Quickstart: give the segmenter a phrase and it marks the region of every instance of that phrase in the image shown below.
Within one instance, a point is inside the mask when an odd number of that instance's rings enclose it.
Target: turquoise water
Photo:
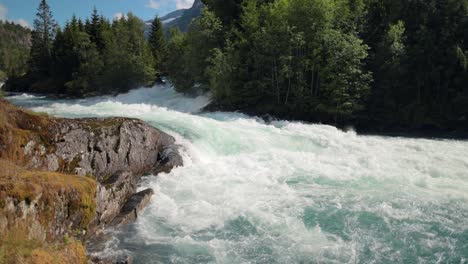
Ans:
[[[114,238],[102,254],[124,253],[133,255],[136,263],[468,263],[468,142],[458,141],[358,136],[353,132],[344,132],[329,126],[280,121],[269,123],[237,113],[198,113],[199,109],[210,102],[208,97],[187,98],[174,92],[168,85],[148,89],[141,89],[116,97],[104,97],[81,100],[56,101],[24,95],[8,98],[13,102],[30,107],[34,110],[65,117],[124,116],[140,118],[174,136],[182,149],[185,166],[163,175],[145,177],[141,188],[152,187],[156,193],[150,205],[142,214],[136,223],[111,233]]]

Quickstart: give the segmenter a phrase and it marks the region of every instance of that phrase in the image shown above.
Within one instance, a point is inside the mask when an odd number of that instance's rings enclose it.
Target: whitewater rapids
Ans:
[[[115,232],[106,252],[122,252],[133,255],[135,263],[468,263],[468,142],[460,141],[360,136],[353,132],[344,132],[330,126],[281,121],[266,123],[259,119],[236,113],[199,113],[200,109],[210,103],[207,96],[188,98],[174,92],[170,86],[158,86],[153,88],[135,90],[116,97],[101,97],[82,100],[54,100],[24,94],[7,98],[16,104],[29,107],[36,111],[63,117],[97,117],[120,116],[140,118],[174,136],[182,147],[185,166],[156,177],[145,177],[141,188],[154,188],[156,195],[135,224]]]

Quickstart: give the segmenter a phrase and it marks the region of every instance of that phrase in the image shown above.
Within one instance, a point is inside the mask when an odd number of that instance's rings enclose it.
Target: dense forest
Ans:
[[[15,77],[23,75],[27,70],[27,66],[29,55],[30,39],[31,31],[27,28],[21,26],[12,22],[0,20],[0,82],[5,80],[9,76]]]
[[[41,0],[32,34],[32,45],[27,74],[9,79],[7,90],[51,93],[82,96],[123,92],[129,89],[153,84],[166,75],[177,91],[185,93],[208,91],[213,95],[212,109],[237,110],[258,115],[268,114],[282,118],[304,120],[345,126],[352,125],[364,128],[439,128],[447,129],[468,127],[468,0],[215,0],[196,1],[197,7],[205,6],[201,15],[190,23],[186,33],[174,28],[166,39],[160,19],[154,19],[149,36],[145,39],[143,22],[132,14],[110,22],[95,10],[86,21],[73,17],[62,29],[56,25],[46,1]]]
[[[206,7],[201,17],[193,21],[186,34],[174,30],[168,44],[167,74],[178,91],[189,92],[194,86],[211,91],[218,108],[243,111],[258,114],[271,114],[281,117],[344,125],[355,123],[362,126],[380,126],[430,128],[442,128],[466,126],[468,114],[468,0],[233,0],[203,0]]]
[[[31,50],[27,74],[9,80],[6,85],[7,90],[12,91],[63,94],[70,96],[87,96],[125,92],[132,88],[153,85],[160,75],[161,54],[156,47],[165,47],[157,43],[153,44],[144,37],[144,22],[130,13],[119,19],[111,21],[100,15],[95,8],[89,19],[83,21],[79,18],[73,17],[65,25],[63,29],[58,26],[46,1],[42,0],[38,9],[31,40]],[[151,38],[165,43],[160,21],[156,18],[151,33]]]

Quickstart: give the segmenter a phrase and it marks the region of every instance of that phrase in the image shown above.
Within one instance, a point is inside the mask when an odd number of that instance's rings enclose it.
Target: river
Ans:
[[[153,187],[156,194],[136,223],[122,230],[116,230],[104,253],[117,252],[134,255],[134,263],[468,263],[468,142],[463,141],[361,136],[353,132],[344,132],[330,126],[281,121],[266,123],[260,119],[237,113],[199,113],[200,109],[209,103],[209,97],[188,98],[174,92],[170,86],[159,86],[152,88],[139,89],[116,97],[102,97],[80,100],[55,100],[29,95],[21,95],[7,98],[16,104],[61,117],[93,117],[124,116],[142,119],[174,136],[182,148],[185,166],[174,170],[169,174],[145,177],[141,188]]]

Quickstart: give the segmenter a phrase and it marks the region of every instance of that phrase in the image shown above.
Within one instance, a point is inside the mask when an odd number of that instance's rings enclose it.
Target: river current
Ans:
[[[139,89],[114,97],[101,97],[79,100],[55,100],[26,94],[8,97],[13,103],[61,117],[97,117],[120,116],[139,118],[175,137],[182,150],[185,166],[166,174],[145,177],[140,188],[154,188],[155,195],[136,223],[111,233],[112,238],[102,254],[119,253],[132,254],[135,263],[468,263],[468,141],[418,139],[358,135],[352,131],[344,132],[331,126],[282,121],[265,122],[260,119],[237,113],[218,112],[200,113],[201,109],[209,103],[209,96],[189,98],[174,92],[170,85]]]

